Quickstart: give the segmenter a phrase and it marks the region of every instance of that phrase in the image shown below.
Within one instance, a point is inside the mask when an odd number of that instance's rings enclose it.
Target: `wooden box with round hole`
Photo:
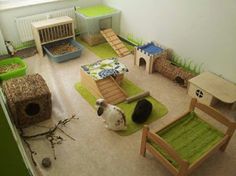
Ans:
[[[33,75],[29,75],[22,77],[11,79],[3,82],[2,88],[5,95],[9,110],[12,118],[15,124],[19,128],[26,127],[32,124],[34,124],[50,118],[52,110],[51,94],[49,89],[45,81],[40,74],[34,74]]]

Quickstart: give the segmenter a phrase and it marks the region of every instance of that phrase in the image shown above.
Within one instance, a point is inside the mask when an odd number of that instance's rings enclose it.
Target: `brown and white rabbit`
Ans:
[[[118,131],[127,129],[126,122],[125,114],[124,113],[119,107],[106,103],[104,99],[99,99],[96,101],[97,111],[97,115],[102,117],[105,121],[105,127],[111,130]]]

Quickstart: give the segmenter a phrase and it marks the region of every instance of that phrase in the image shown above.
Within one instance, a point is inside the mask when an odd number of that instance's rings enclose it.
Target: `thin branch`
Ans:
[[[28,139],[38,137],[43,136],[54,133],[58,128],[58,126],[62,125],[64,126],[73,119],[75,118],[75,115],[71,115],[73,116],[67,119],[61,120],[54,126],[55,127],[49,129],[48,131],[40,133],[33,135],[27,136],[23,135],[20,137],[26,138],[24,139]]]
[[[30,152],[31,159],[34,165],[37,166],[37,164],[34,158],[34,155],[38,154],[34,151],[32,149],[30,145],[26,140],[26,139],[23,138],[23,140],[28,148]]]
[[[58,129],[64,134],[71,139],[75,141],[76,140],[59,127],[60,126],[64,126],[73,119],[75,119],[76,115],[72,115],[71,117],[63,120],[58,121],[58,123],[53,127],[48,130],[48,131],[32,135],[29,136],[25,135],[23,129],[20,129],[20,135],[25,143],[29,149],[32,161],[35,166],[37,166],[37,164],[34,158],[34,155],[38,154],[34,151],[32,149],[30,145],[27,141],[29,139],[38,137],[43,136],[45,136],[48,141],[49,141],[53,152],[54,157],[55,161],[56,159],[55,145],[57,144],[61,144],[64,139],[60,136],[55,135],[54,132]]]
[[[76,141],[76,139],[71,136],[65,132],[65,131],[58,127],[58,131],[59,130],[69,138],[74,141]]]

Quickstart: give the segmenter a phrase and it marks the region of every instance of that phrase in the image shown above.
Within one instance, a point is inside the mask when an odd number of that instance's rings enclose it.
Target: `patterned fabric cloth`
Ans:
[[[110,76],[116,76],[123,73],[128,72],[128,68],[123,64],[119,62],[117,58],[108,58],[110,59],[100,60],[94,63],[81,66],[84,71],[91,76],[94,80],[98,80],[103,79]]]

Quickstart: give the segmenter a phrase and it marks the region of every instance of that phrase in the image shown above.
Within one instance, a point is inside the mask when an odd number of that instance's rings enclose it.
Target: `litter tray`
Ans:
[[[83,46],[73,39],[66,39],[68,40],[64,40],[48,44],[44,46],[43,47],[45,51],[50,59],[56,62],[63,62],[80,57],[80,56],[82,52]],[[57,49],[59,48],[57,47],[63,47],[63,45],[66,45],[73,48],[73,50],[65,52],[60,53],[60,50],[56,51],[54,50]],[[64,49],[66,48],[62,48],[60,49]]]
[[[1,81],[6,80],[8,79],[22,76],[26,74],[27,65],[26,64],[22,59],[23,58],[18,57],[14,57],[12,58],[8,58],[0,61],[0,79]]]

